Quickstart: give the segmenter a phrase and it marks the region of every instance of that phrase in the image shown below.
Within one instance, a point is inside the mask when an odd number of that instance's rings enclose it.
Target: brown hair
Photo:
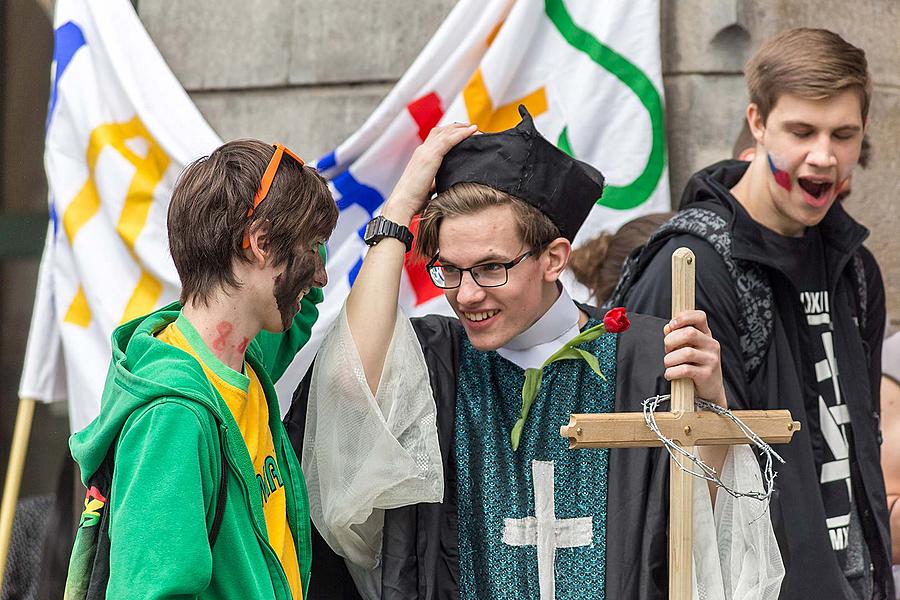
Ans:
[[[520,199],[491,187],[476,183],[457,183],[438,195],[426,205],[422,213],[416,241],[417,252],[426,260],[430,260],[439,250],[439,230],[444,217],[468,215],[493,206],[508,205],[512,207],[518,229],[525,245],[534,249],[561,236],[559,228],[541,211]]]
[[[646,243],[649,238],[658,228],[672,217],[674,212],[648,214],[625,223],[615,234],[605,233],[581,246],[573,252],[569,265],[577,280],[590,289],[599,306],[611,295],[618,281],[623,264],[632,251]]]
[[[275,147],[257,140],[245,139],[229,142],[187,166],[176,181],[168,212],[168,234],[170,251],[182,284],[181,300],[206,304],[217,286],[240,287],[232,269],[233,260],[250,261],[242,246],[245,230],[253,231],[265,222],[269,225],[268,246],[276,265],[284,264],[299,248],[329,237],[337,221],[338,211],[325,181],[312,167],[300,165],[286,153],[282,159],[268,194],[250,217],[246,216]]]
[[[835,33],[824,29],[794,28],[783,32],[765,41],[746,65],[745,71],[750,101],[756,104],[764,123],[780,96],[790,94],[813,100],[830,98],[848,89],[857,89],[860,95],[862,119],[867,118],[872,88],[865,52],[849,43]]]

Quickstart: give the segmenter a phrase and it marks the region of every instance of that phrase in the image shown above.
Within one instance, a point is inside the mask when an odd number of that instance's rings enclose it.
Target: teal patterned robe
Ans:
[[[558,600],[603,599],[605,583],[608,449],[569,450],[559,432],[571,413],[605,413],[613,411],[615,396],[617,334],[606,334],[580,346],[598,357],[605,382],[583,360],[561,360],[546,366],[541,387],[528,415],[517,451],[511,449],[510,432],[521,411],[524,370],[493,352],[476,351],[466,339],[462,341],[455,421],[459,527],[460,599],[541,598],[541,578],[545,589],[555,581],[555,596]],[[554,529],[541,541],[537,530],[545,525]],[[542,509],[536,512],[536,495]],[[591,320],[585,328],[600,324]],[[545,572],[539,575],[539,561]]]

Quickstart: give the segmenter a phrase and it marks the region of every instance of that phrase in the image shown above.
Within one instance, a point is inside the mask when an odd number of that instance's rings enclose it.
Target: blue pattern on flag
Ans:
[[[359,259],[350,270],[348,274],[348,278],[350,286],[352,287],[358,275],[362,265],[363,261],[362,255]],[[361,240],[364,240],[366,225],[365,225],[356,232]]]
[[[49,212],[50,220],[52,224],[52,231],[53,239],[56,239],[59,227],[59,221],[55,201],[51,195],[49,198]]]
[[[334,177],[331,181],[341,197],[337,202],[338,209],[342,211],[355,204],[367,211],[370,217],[374,216],[375,211],[384,203],[384,198],[379,191],[356,180],[348,170]],[[336,160],[334,151],[318,160],[317,168],[321,170],[334,166]],[[362,265],[362,256],[348,272],[349,285],[353,285]],[[363,240],[365,229],[365,225],[358,230],[359,237]]]
[[[317,170],[321,171],[325,171],[332,168],[336,165],[336,152],[332,151],[319,159],[317,162]]]
[[[77,50],[86,45],[83,31],[73,22],[69,21],[55,30],[54,35],[54,54],[53,59],[56,64],[56,70],[50,93],[50,100],[46,125],[48,129],[58,98],[58,86],[61,78]]]
[[[341,195],[341,199],[337,201],[338,209],[343,210],[354,204],[359,205],[369,213],[370,217],[374,216],[374,212],[384,203],[384,198],[376,189],[361,183],[355,179],[349,171],[345,171],[332,179],[332,183]]]
[[[351,287],[355,281],[358,275],[363,263],[363,259],[361,257],[354,265],[351,269],[348,275],[349,282]]]

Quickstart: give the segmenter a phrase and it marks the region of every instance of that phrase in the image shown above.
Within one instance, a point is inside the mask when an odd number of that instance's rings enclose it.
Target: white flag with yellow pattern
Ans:
[[[179,281],[168,251],[166,228],[167,203],[177,176],[187,163],[213,150],[222,143],[197,110],[164,61],[127,0],[57,0],[55,14],[55,45],[46,136],[45,167],[49,185],[50,221],[40,272],[37,294],[19,396],[45,401],[68,399],[71,431],[79,430],[97,415],[110,353],[110,335],[116,326],[178,298]]]

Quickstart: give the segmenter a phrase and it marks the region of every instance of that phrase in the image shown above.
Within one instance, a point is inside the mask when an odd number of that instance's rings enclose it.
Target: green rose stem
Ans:
[[[575,346],[595,340],[606,332],[605,324],[599,324],[584,331],[565,344],[562,348],[546,360],[540,368],[526,368],[525,373],[525,378],[522,390],[522,407],[520,415],[511,432],[511,443],[513,451],[516,451],[519,445],[521,433],[531,407],[540,389],[544,368],[556,361],[563,360],[584,360],[599,377],[606,382],[606,378],[601,371],[597,357],[585,350]]]

